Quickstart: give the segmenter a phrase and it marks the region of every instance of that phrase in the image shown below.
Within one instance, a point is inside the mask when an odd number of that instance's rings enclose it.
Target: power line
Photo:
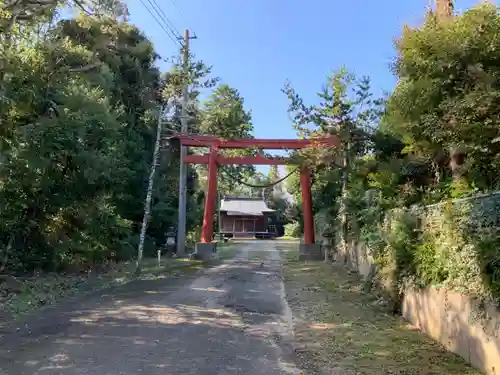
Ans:
[[[174,43],[180,45],[182,48],[182,45],[178,40],[175,35],[176,34],[172,35],[170,31],[166,29],[164,25],[160,22],[153,12],[151,11],[143,0],[140,0],[144,7],[152,17],[153,17],[156,22],[165,33]]]
[[[157,15],[161,18],[164,23],[164,24],[177,39],[181,39],[181,35],[175,26],[155,0],[147,0],[152,7],[157,11]]]
[[[182,43],[180,43],[175,34],[171,35],[173,34],[168,30],[165,27],[158,19],[155,15],[148,7],[144,1],[145,0],[140,0],[144,7],[162,29],[169,38],[176,44],[182,47]]]

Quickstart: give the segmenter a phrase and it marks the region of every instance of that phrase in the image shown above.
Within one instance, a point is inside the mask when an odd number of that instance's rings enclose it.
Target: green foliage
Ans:
[[[249,136],[252,129],[249,114],[242,109],[243,100],[235,90],[222,85],[212,97],[212,107],[201,108],[198,99],[201,90],[213,87],[218,80],[210,77],[210,68],[201,62],[190,58],[187,78],[177,62],[167,74],[161,75],[156,65],[158,57],[151,42],[135,27],[123,19],[127,9],[117,0],[90,1],[81,1],[76,7],[84,6],[92,15],[80,14],[75,18],[59,19],[58,14],[67,2],[48,1],[33,10],[25,0],[12,9],[7,1],[0,23],[1,55],[0,62],[0,197],[0,272],[22,272],[36,269],[77,271],[99,262],[128,260],[135,255],[144,208],[144,200],[157,126],[157,109],[167,101],[174,106],[162,123],[164,133],[170,133],[180,128],[180,104],[178,100],[186,79],[190,84],[191,105],[189,109],[190,128],[196,131],[218,132],[227,136]],[[145,255],[154,255],[156,247],[165,242],[164,234],[168,227],[177,223],[179,145],[172,144],[162,150],[152,200],[152,212],[146,238]],[[194,234],[202,221],[203,191],[198,172],[190,168],[188,182],[188,230]],[[218,112],[230,98],[235,106],[227,112]]]
[[[0,167],[0,186],[1,208],[0,241],[3,252],[3,269],[63,268],[87,258],[91,262],[106,258],[118,259],[126,257],[122,252],[122,241],[131,234],[130,216],[124,215],[115,204],[118,197],[111,187],[119,181],[129,166],[123,151],[127,146],[125,136],[128,130],[124,123],[127,119],[121,103],[113,99],[113,82],[110,78],[110,67],[103,65],[95,71],[70,73],[71,68],[64,64],[64,59],[71,59],[79,65],[85,65],[92,54],[86,47],[72,42],[68,36],[61,36],[58,24],[50,33],[56,39],[42,40],[34,44],[22,38],[32,37],[30,33],[22,34],[5,57],[4,64],[9,68],[3,78],[4,99],[0,104],[4,116],[1,136],[3,161]]]
[[[232,88],[225,84],[220,84],[209,97],[205,104],[200,127],[201,132],[227,139],[236,138],[252,138],[253,126],[251,122],[251,116],[249,112],[244,109],[244,100],[236,89]]]
[[[376,130],[367,131],[367,126],[361,126],[362,136],[354,136],[354,131],[336,131],[343,141],[343,150],[353,146],[343,157],[349,164],[348,177],[342,186],[337,185],[342,177],[338,170],[329,173],[337,183],[336,192],[329,197],[333,202],[328,209],[333,210],[344,205],[349,238],[355,243],[360,240],[370,249],[378,265],[378,279],[397,301],[403,286],[409,283],[418,286],[438,285],[463,292],[483,300],[499,300],[500,251],[498,217],[500,209],[498,195],[477,196],[478,193],[499,189],[498,138],[498,88],[499,14],[496,6],[482,5],[452,19],[440,20],[430,13],[421,29],[406,28],[397,44],[399,56],[394,69],[400,80],[394,92],[388,99],[385,112]],[[334,118],[339,112],[333,104],[321,112],[311,108],[299,111],[298,123],[311,127],[310,123],[325,127],[330,124],[347,124],[341,121],[328,121],[327,113]],[[345,75],[335,87],[342,94],[353,80]],[[305,108],[294,92],[290,91],[296,110]],[[322,195],[313,195],[315,205],[320,206],[325,200]],[[341,95],[332,98],[343,98],[340,102],[345,103],[352,98]],[[327,177],[322,174],[320,184],[326,183]],[[356,121],[346,121],[352,130]],[[330,160],[340,164],[338,155]],[[335,184],[328,183],[333,193]]]
[[[443,263],[442,255],[438,252],[433,243],[425,242],[414,248],[413,261],[416,267],[416,273],[419,277],[424,285],[440,284],[447,279],[448,276]]]
[[[302,150],[292,155],[299,161],[312,169],[314,180],[312,190],[314,215],[325,208],[325,202],[333,202],[327,209],[327,214],[332,217],[336,217],[344,205],[350,205],[354,213],[357,199],[351,199],[348,190],[354,188],[362,188],[363,182],[359,185],[359,179],[354,178],[357,160],[369,154],[373,147],[374,126],[381,113],[382,100],[373,98],[370,89],[370,81],[368,77],[359,78],[348,72],[344,67],[327,78],[326,83],[321,91],[317,93],[320,103],[316,105],[306,105],[303,100],[288,83],[284,90],[290,101],[289,111],[293,117],[295,127],[301,137],[335,137],[340,140],[340,146],[329,148],[313,148]],[[299,182],[296,177],[288,183],[287,189],[294,197],[299,206],[299,213],[301,203]]]
[[[303,150],[299,154],[309,166],[332,166],[343,167],[343,160],[346,155],[348,159],[357,155],[361,156],[369,152],[369,144],[368,139],[380,115],[382,100],[374,99],[370,87],[370,80],[367,76],[359,78],[345,69],[341,68],[329,77],[323,88],[317,95],[320,101],[320,105],[306,105],[301,97],[288,82],[283,90],[290,100],[289,111],[293,118],[295,127],[301,137],[328,136],[336,136],[342,141],[339,147],[320,149],[316,148]]]
[[[295,219],[290,210],[292,203],[288,201],[288,198],[285,194],[284,185],[281,180],[289,174],[288,172],[285,176],[280,176],[278,166],[275,165],[271,166],[267,178],[269,184],[275,184],[265,189],[264,190],[264,197],[269,208],[275,210],[271,224],[275,226],[279,235],[283,235],[285,230],[284,226],[292,220]],[[298,174],[297,172],[292,174]]]
[[[380,268],[379,273],[382,285],[388,288],[393,296],[397,296],[403,286],[410,284],[420,287],[433,285],[446,287],[478,298],[482,300],[495,301],[500,304],[500,284],[499,271],[500,259],[499,224],[500,200],[497,194],[483,197],[446,202],[436,205],[419,208],[391,210],[378,225],[368,225],[364,227],[361,238],[371,250]]]
[[[346,214],[331,222],[342,236],[346,253],[356,252],[356,243],[360,240],[369,248],[378,266],[377,278],[395,300],[399,299],[402,288],[409,283],[418,286],[437,285],[460,291],[484,300],[500,300],[500,262],[499,223],[500,201],[497,195],[476,196],[498,188],[499,184],[499,84],[500,18],[497,8],[491,5],[481,5],[455,18],[440,21],[431,13],[421,28],[413,29],[406,28],[397,43],[398,57],[394,70],[400,79],[396,88],[388,98],[383,116],[379,117],[380,102],[371,98],[367,79],[357,80],[344,70],[333,76],[319,95],[321,104],[308,107],[289,85],[285,91],[289,96],[297,130],[304,136],[321,135],[337,135],[343,143],[338,150],[314,150],[299,156],[314,168],[316,180],[313,189],[314,209]],[[292,179],[287,187],[300,204],[299,183]],[[365,114],[357,108],[367,102],[369,109]],[[331,202],[328,208],[323,207],[326,201]]]
[[[226,84],[219,84],[208,97],[203,105],[198,130],[202,134],[207,134],[226,139],[231,139],[252,138],[253,126],[251,119],[251,113],[244,108],[244,99],[236,89],[232,88]],[[248,188],[242,185],[239,181],[248,181],[249,177],[255,175],[255,167],[251,165],[227,165],[222,167],[222,173],[219,174],[218,188],[222,196],[227,195],[249,195]],[[224,149],[219,151],[220,155],[231,156],[247,156],[253,154],[253,150]],[[203,176],[204,180],[206,177],[206,166],[201,166],[196,168]]]
[[[409,212],[395,210],[391,212],[391,216],[386,224],[386,231],[385,236],[388,246],[385,247],[379,257],[379,261],[383,263],[383,257],[387,260],[392,261],[398,276],[411,274],[412,272],[414,249],[418,242],[418,235],[416,231],[416,220]],[[393,254],[388,254],[389,251]]]
[[[442,21],[430,14],[422,28],[416,29],[405,28],[402,38],[397,43],[399,56],[394,68],[400,80],[389,102],[386,127],[403,138],[408,153],[422,156],[432,165],[440,181],[448,176],[463,177],[469,184],[483,190],[498,186],[499,165],[498,161],[499,117],[498,90],[500,49],[500,16],[496,7],[492,5],[480,5],[453,19]]]
[[[300,238],[301,236],[302,230],[301,225],[298,221],[294,221],[284,225],[284,232],[285,236],[293,238]]]

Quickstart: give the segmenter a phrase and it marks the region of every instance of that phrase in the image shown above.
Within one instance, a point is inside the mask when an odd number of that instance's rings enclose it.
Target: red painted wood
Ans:
[[[185,163],[208,164],[208,185],[205,203],[201,242],[207,243],[212,241],[213,219],[215,209],[217,182],[217,164],[283,165],[291,162],[282,158],[266,158],[260,155],[243,157],[224,157],[217,154],[218,148],[247,149],[251,148],[264,149],[291,149],[336,147],[341,143],[338,137],[329,137],[305,139],[239,139],[227,140],[209,136],[183,135],[179,134],[172,138],[180,139],[181,145],[195,147],[211,147],[210,155],[190,155],[185,158]],[[312,211],[312,201],[310,181],[310,173],[308,169],[301,169],[300,180],[302,191],[302,201],[304,216],[304,243],[309,244],[315,244],[314,222]]]
[[[302,168],[300,174],[300,179],[302,198],[302,204],[304,219],[304,244],[315,244],[314,221],[312,211],[312,199],[310,181],[310,171],[306,168]]]
[[[331,147],[338,146],[340,143],[338,137],[326,137],[306,139],[237,139],[229,140],[217,138],[212,136],[187,135],[180,135],[180,134],[173,137],[180,140],[181,144],[185,146],[196,147],[209,147],[216,146],[220,148],[247,149],[248,148],[271,149],[300,149],[310,147]]]
[[[232,157],[227,157],[218,155],[217,158],[217,163],[220,165],[286,165],[291,163],[285,158],[266,158],[260,155],[256,156]],[[208,164],[210,156],[208,153],[203,155],[187,155],[184,160],[185,163],[192,164]]]
[[[215,211],[217,184],[217,147],[213,147],[211,150],[209,163],[208,168],[208,181],[207,192],[205,198],[204,215],[203,219],[202,234],[201,243],[208,243],[212,242],[213,224],[213,220]]]

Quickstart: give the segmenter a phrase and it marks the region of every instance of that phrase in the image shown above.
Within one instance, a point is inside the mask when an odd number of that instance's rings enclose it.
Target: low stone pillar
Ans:
[[[323,236],[322,246],[322,250],[324,257],[324,261],[326,262],[330,262],[328,261],[333,260],[333,253],[334,244],[333,246],[334,238],[331,236]]]
[[[196,259],[205,261],[214,259],[216,254],[217,247],[217,243],[197,243],[195,246],[194,258]]]
[[[301,243],[299,246],[299,260],[323,260],[324,258],[322,248],[320,244],[307,244]]]

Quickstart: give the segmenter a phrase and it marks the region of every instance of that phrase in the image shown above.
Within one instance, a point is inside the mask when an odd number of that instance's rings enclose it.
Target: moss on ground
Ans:
[[[342,267],[319,262],[298,262],[296,251],[285,251],[284,275],[288,300],[296,318],[295,331],[299,346],[297,351],[304,363],[305,368],[325,374],[352,375],[375,375],[388,374],[411,375],[480,375],[480,372],[472,368],[459,357],[449,352],[398,317],[388,314],[374,294],[363,293],[363,283],[358,276],[349,272]]]
[[[223,260],[232,258],[236,255],[238,251],[238,247],[237,244],[232,243],[228,242],[220,242],[217,245],[218,260]]]

